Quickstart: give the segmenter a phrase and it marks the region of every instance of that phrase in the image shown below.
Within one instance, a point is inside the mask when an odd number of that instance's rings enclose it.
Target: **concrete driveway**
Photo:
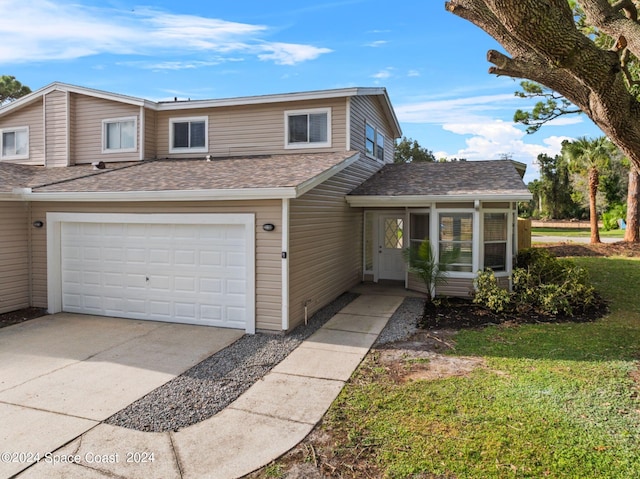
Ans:
[[[245,333],[239,330],[60,313],[0,329],[0,461],[0,478],[12,476],[95,426],[113,414],[241,337]]]

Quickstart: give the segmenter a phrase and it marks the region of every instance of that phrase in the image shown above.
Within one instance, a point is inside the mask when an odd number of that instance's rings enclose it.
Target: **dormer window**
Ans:
[[[368,123],[366,123],[365,131],[366,139],[365,144],[366,150],[366,154],[371,157],[379,160],[384,162],[384,144],[385,140],[383,135],[375,127]]]
[[[17,128],[9,128],[0,130],[1,135],[0,138],[1,145],[0,146],[0,159],[27,159],[29,156],[29,127],[19,127]]]
[[[116,153],[136,151],[137,141],[137,117],[121,118],[103,120],[103,153]]]
[[[323,108],[319,109],[285,111],[285,148],[306,148],[327,147],[331,146],[331,108]]]
[[[170,153],[200,153],[208,151],[208,117],[195,117],[193,118],[176,118],[170,119]]]

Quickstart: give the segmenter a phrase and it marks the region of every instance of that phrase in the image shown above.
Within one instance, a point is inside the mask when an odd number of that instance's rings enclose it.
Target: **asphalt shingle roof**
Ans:
[[[0,192],[10,192],[16,188],[32,188],[33,193],[44,192],[110,192],[133,191],[172,191],[296,187],[338,165],[358,153],[353,151],[316,154],[294,154],[263,156],[253,156],[206,160],[202,159],[166,159],[127,163],[107,163],[104,170],[94,170],[91,165],[80,165],[69,167],[52,168],[0,163]]]
[[[403,196],[426,195],[443,196],[485,194],[529,194],[528,190],[512,162],[507,160],[489,161],[427,162],[385,165],[381,170],[349,194],[353,196]]]

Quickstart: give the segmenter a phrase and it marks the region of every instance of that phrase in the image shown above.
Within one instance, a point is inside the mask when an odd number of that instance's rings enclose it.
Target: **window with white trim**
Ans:
[[[494,271],[506,271],[507,267],[507,249],[508,227],[508,213],[496,212],[484,213],[483,241],[484,249],[484,268],[490,268]]]
[[[126,118],[108,119],[103,121],[103,153],[115,153],[136,151],[137,145],[137,117],[128,117]]]
[[[473,258],[473,213],[459,212],[443,212],[439,214],[439,260],[449,265],[449,270],[459,272],[472,272]]]
[[[365,130],[365,144],[366,154],[371,157],[376,158],[381,161],[384,161],[384,147],[385,139],[383,134],[376,128],[367,122],[366,121]]]
[[[285,148],[304,148],[327,147],[331,146],[331,108],[319,108],[321,109],[299,110],[285,111]]]
[[[170,153],[200,153],[208,151],[208,117],[195,117],[193,118],[174,118],[170,119]]]
[[[25,159],[29,157],[29,127],[19,127],[15,128],[8,128],[0,130],[0,159]]]
[[[429,212],[410,212],[410,238],[409,242],[412,249],[418,249],[424,240],[428,240],[430,237],[430,231]]]

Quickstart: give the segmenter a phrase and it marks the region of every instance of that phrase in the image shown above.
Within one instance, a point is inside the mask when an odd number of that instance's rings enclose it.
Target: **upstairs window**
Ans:
[[[331,146],[331,110],[327,108],[323,109],[301,110],[285,112],[285,148],[304,148],[327,147]]]
[[[131,151],[136,151],[137,125],[137,117],[127,117],[129,118],[109,119],[103,121],[103,153],[115,153]]]
[[[365,140],[365,146],[367,155],[374,158],[384,162],[384,145],[385,141],[384,137],[375,127],[368,123],[366,123],[365,132],[366,139]]]
[[[199,117],[197,118],[178,118],[170,120],[170,153],[196,152],[208,152],[208,117]]]
[[[1,140],[0,150],[2,159],[26,159],[29,155],[29,127],[20,127],[18,128],[10,128],[0,130],[1,134]]]

